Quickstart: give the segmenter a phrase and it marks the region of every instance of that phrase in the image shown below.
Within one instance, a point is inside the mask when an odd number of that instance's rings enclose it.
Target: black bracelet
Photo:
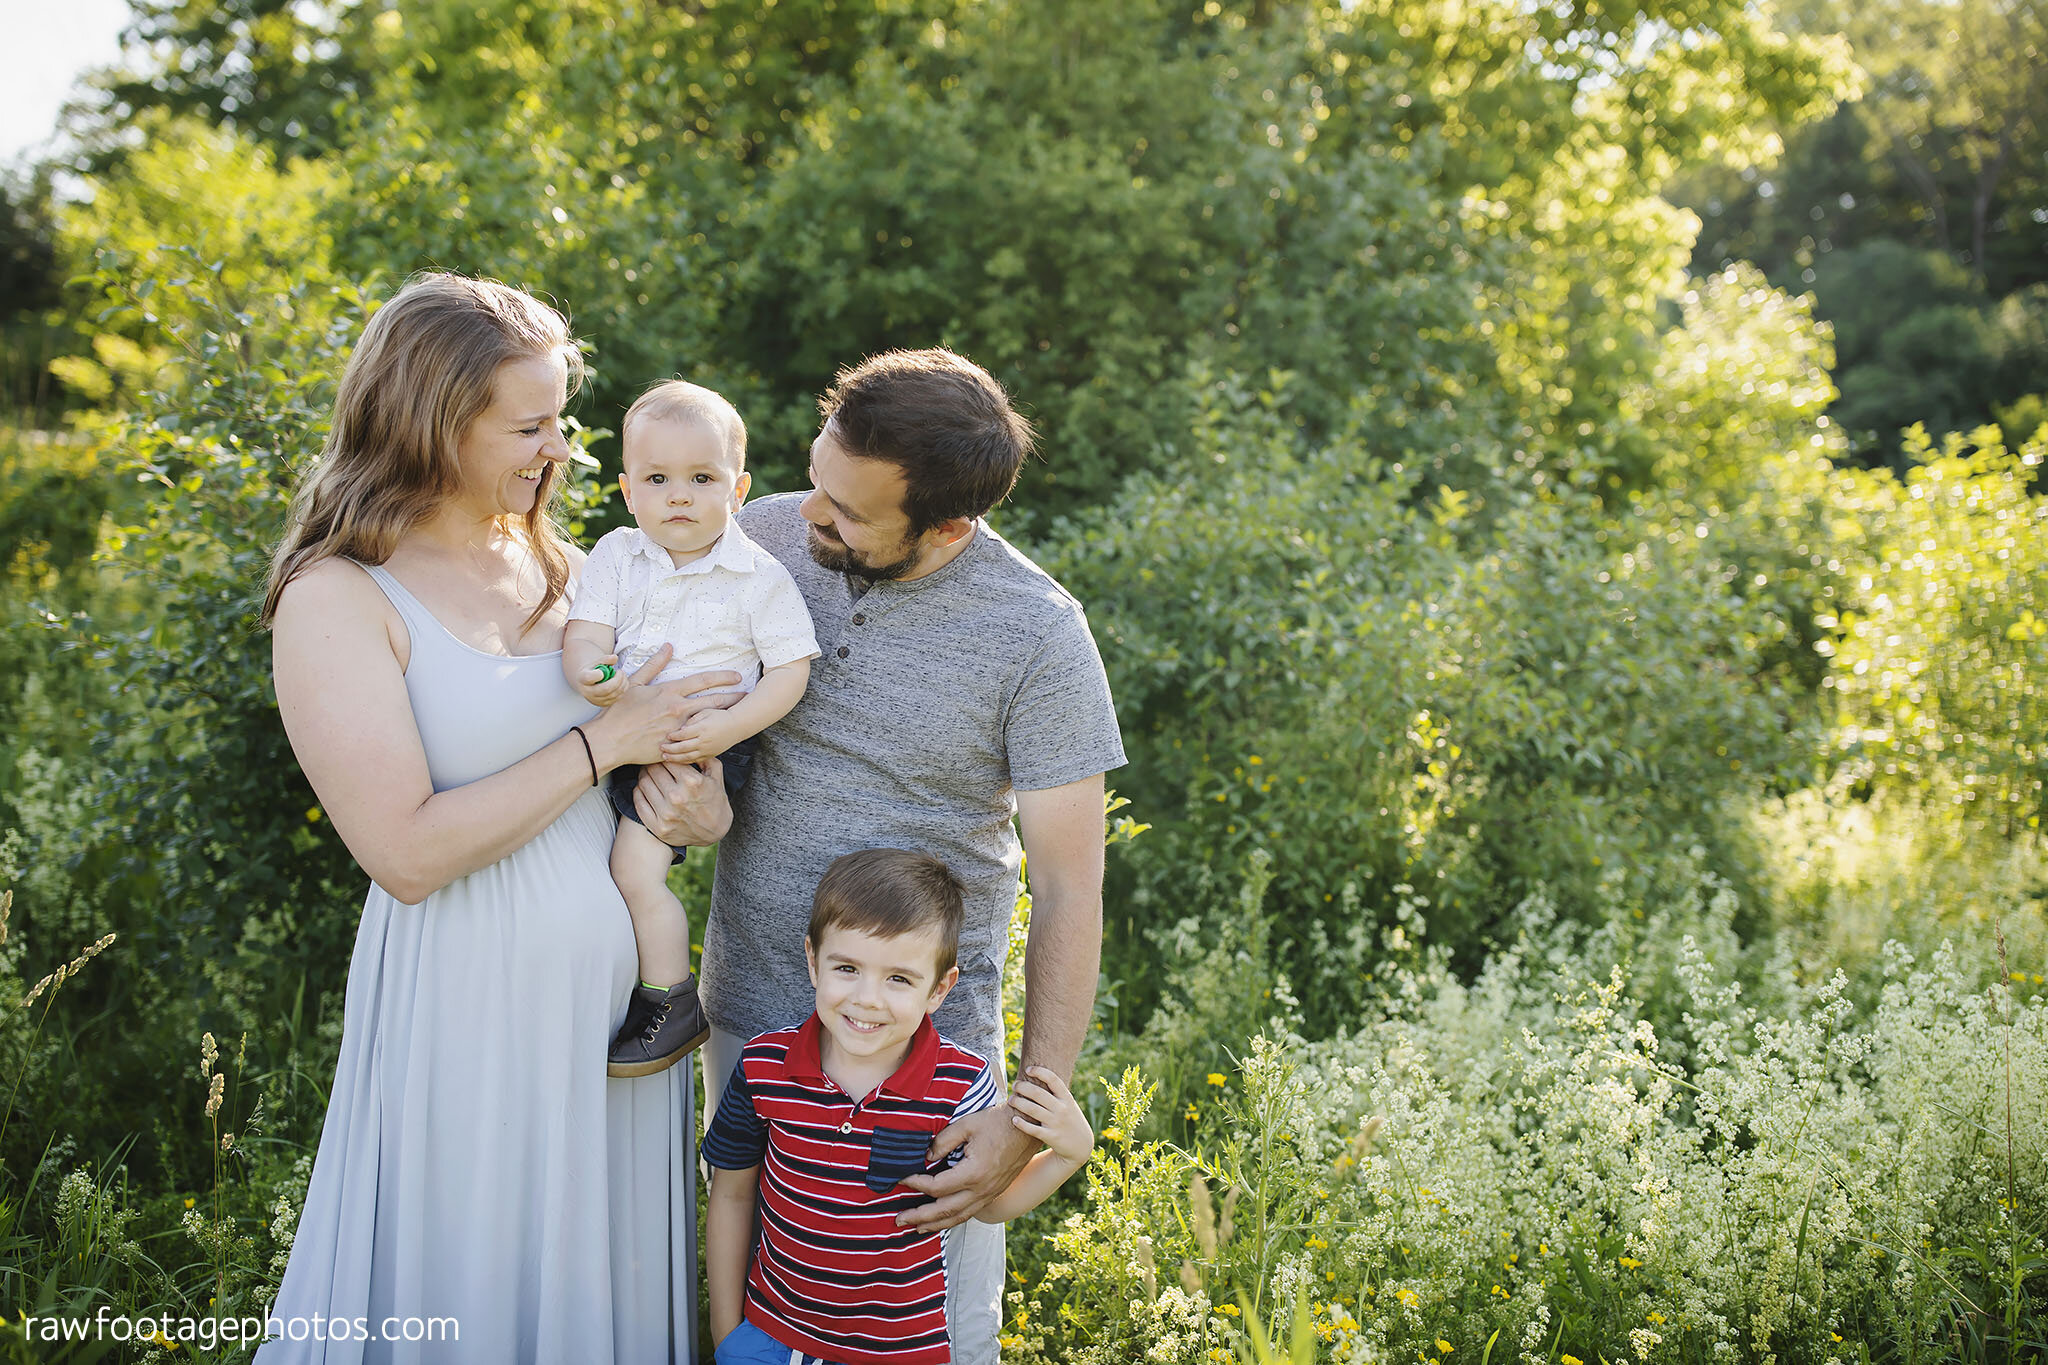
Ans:
[[[591,784],[593,788],[599,785],[598,771],[595,762],[593,753],[586,734],[580,726],[569,727],[581,740],[589,762],[592,778]]]

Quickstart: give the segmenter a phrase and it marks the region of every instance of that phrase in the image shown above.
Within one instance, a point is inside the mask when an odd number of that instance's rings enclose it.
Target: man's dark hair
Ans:
[[[952,517],[980,517],[1009,494],[1034,441],[1031,426],[1011,405],[1002,387],[982,368],[947,349],[890,350],[841,371],[819,402],[822,419],[833,425],[835,438],[855,457],[885,460],[899,467],[906,482],[905,510],[913,537]]]
[[[827,928],[845,928],[887,939],[936,927],[939,931],[937,974],[942,976],[956,964],[959,937],[964,916],[964,886],[945,864],[931,855],[896,849],[869,849],[843,855],[831,864],[815,891],[807,937],[815,950]]]

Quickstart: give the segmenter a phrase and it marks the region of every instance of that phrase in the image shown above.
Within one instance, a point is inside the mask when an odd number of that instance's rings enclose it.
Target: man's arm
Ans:
[[[1054,788],[1017,793],[1019,830],[1027,861],[1032,897],[1032,918],[1025,959],[1026,993],[1022,1051],[1024,1068],[1043,1067],[1068,1080],[1090,1022],[1099,965],[1102,910],[1104,776],[1099,774]],[[1038,1147],[999,1107],[953,1123],[935,1138],[930,1157],[935,1163],[965,1142],[967,1153],[957,1165],[939,1175],[908,1178],[902,1185],[933,1196],[934,1202],[899,1216],[899,1224],[932,1231],[950,1228],[973,1217],[1010,1187]]]
[[[1017,793],[1019,833],[1027,861],[1032,907],[1025,962],[1026,999],[1022,1041],[1022,1068],[1045,1067],[1068,1083],[1090,1023],[1100,961],[1105,840],[1103,831],[1104,775],[1097,775],[1047,790]]]

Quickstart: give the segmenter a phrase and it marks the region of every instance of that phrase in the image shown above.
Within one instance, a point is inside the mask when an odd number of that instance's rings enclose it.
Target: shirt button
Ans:
[[[842,1122],[839,1131],[843,1134],[850,1134],[853,1130],[853,1126],[850,1120]]]
[[[856,625],[864,624],[866,619],[864,613],[855,613],[851,619],[852,623]]]
[[[838,657],[842,659],[847,658],[850,652],[848,647],[840,646],[836,652]]]

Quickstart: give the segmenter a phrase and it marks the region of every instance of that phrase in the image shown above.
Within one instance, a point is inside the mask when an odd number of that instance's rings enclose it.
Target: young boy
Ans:
[[[997,1071],[937,1034],[929,1019],[958,978],[955,956],[963,913],[962,883],[935,857],[898,850],[872,848],[832,862],[815,893],[805,948],[817,1006],[803,1026],[759,1035],[746,1045],[702,1144],[713,1172],[705,1251],[717,1365],[942,1365],[950,1360],[941,1234],[896,1226],[897,1215],[927,1198],[895,1188],[900,1179],[925,1172],[931,1138],[958,1118],[999,1102]],[[1016,1127],[1047,1145],[979,1218],[1006,1222],[1040,1203],[1088,1160],[1094,1135],[1064,1082],[1049,1069],[1032,1068],[1008,1101]],[[762,1222],[758,1251],[754,1231],[757,1192]]]
[[[588,557],[565,634],[562,663],[568,680],[595,705],[611,705],[623,692],[628,676],[667,643],[675,650],[657,683],[711,670],[737,671],[747,696],[728,708],[703,711],[681,733],[689,744],[683,762],[720,757],[727,787],[736,791],[751,761],[754,736],[783,717],[802,696],[817,647],[807,609],[789,572],[730,520],[748,492],[744,424],[729,402],[706,388],[676,380],[655,386],[634,403],[624,421],[622,494],[638,525],[603,536]],[[702,1044],[709,1033],[690,966],[687,916],[665,881],[676,852],[644,828],[631,799],[640,768],[628,765],[611,773],[608,795],[621,816],[610,866],[633,919],[641,983],[607,1061],[610,1076],[639,1076],[661,1071]]]

